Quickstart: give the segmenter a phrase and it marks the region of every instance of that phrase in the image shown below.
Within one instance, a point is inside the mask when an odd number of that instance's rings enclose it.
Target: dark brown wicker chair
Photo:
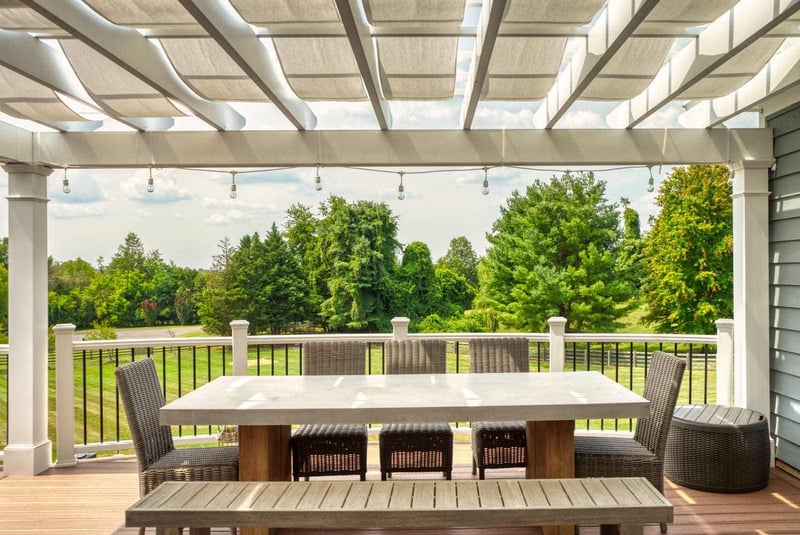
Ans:
[[[115,370],[117,386],[125,411],[138,462],[140,495],[144,496],[165,481],[234,481],[238,479],[238,448],[233,446],[175,449],[170,427],[159,424],[159,410],[165,403],[153,361],[147,358],[121,366]]]
[[[595,437],[575,436],[575,457],[576,477],[624,477],[633,476],[646,477],[662,494],[664,486],[664,461],[667,439],[673,414],[686,365],[684,360],[660,351],[654,351],[645,382],[644,397],[650,401],[650,417],[638,419],[634,438],[612,437]],[[661,524],[661,531],[665,533],[667,529],[666,524]]]
[[[359,475],[361,480],[366,480],[367,460],[367,426],[363,424],[340,425],[304,425],[294,432],[290,441],[293,466],[293,476],[296,481],[303,477],[335,475]],[[357,375],[365,373],[365,347],[362,342],[352,341],[337,341],[333,342],[308,342],[303,345],[303,375]]]
[[[392,423],[384,425],[379,434],[379,440],[381,479],[385,480],[395,472],[443,472],[446,479],[451,480],[453,460],[453,432],[448,423]],[[386,374],[425,374],[446,372],[446,342],[442,340],[404,340],[384,343],[386,370]]]
[[[525,467],[527,461],[525,422],[510,421],[512,422],[473,422],[471,426],[472,430],[473,462],[472,474],[479,473],[479,479],[484,479],[486,468]],[[529,347],[528,340],[523,338],[495,338],[493,339],[474,339],[470,341],[470,373],[480,373],[529,372]]]

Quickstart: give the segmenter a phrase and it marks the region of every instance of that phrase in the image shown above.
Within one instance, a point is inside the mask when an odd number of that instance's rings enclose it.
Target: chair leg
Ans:
[[[451,480],[452,478],[452,471],[445,471],[444,473],[446,480]]]
[[[484,480],[485,478],[485,468],[481,467],[479,469],[479,478],[480,480]]]
[[[661,523],[660,525],[660,529],[661,533],[667,533],[668,530],[667,523]]]
[[[190,528],[189,532],[190,534],[191,535],[208,535],[212,534],[210,528],[205,527],[207,528]]]
[[[140,527],[138,530],[138,535],[145,535],[145,532],[146,528],[144,527]]]
[[[473,476],[476,475],[477,469],[477,465],[474,455],[472,458],[472,474]]]

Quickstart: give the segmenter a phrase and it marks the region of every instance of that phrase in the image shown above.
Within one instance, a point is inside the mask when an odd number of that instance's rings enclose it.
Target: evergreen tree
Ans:
[[[616,207],[605,199],[605,182],[597,181],[591,172],[554,176],[549,184],[537,179],[522,195],[514,191],[487,237],[490,245],[484,260],[486,279],[482,288],[484,305],[496,310],[501,322],[514,328],[537,331],[545,330],[547,319],[552,316],[566,316],[571,330],[610,330],[625,310],[620,306],[630,298],[630,287],[621,279],[617,268],[618,248],[620,238],[619,217]]]

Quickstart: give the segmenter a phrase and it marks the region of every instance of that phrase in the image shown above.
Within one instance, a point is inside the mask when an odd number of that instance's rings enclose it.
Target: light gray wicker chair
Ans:
[[[652,356],[645,383],[644,397],[650,401],[650,416],[638,420],[633,438],[610,437],[593,437],[575,436],[575,457],[576,477],[624,477],[633,476],[646,477],[662,494],[664,486],[664,462],[667,439],[686,364],[684,360],[660,351],[654,351]],[[661,524],[661,530],[664,534],[667,530],[666,524]]]
[[[453,433],[449,423],[390,423],[384,425],[379,434],[381,480],[385,480],[395,472],[442,472],[447,480],[451,480],[453,460]],[[446,342],[442,340],[403,340],[384,343],[386,374],[426,374],[446,372]]]
[[[148,358],[120,366],[115,371],[117,386],[125,411],[138,462],[140,495],[144,496],[165,481],[234,481],[238,479],[238,447],[230,446],[199,448],[175,449],[170,427],[159,424],[159,410],[166,402],[160,386],[154,362]]]
[[[362,424],[303,425],[293,433],[290,442],[293,465],[293,476],[295,480],[317,476],[358,474],[362,481],[366,479],[367,461],[367,426]],[[366,358],[364,343],[355,341],[337,341],[335,342],[308,342],[303,345],[303,375],[355,375],[364,374]]]
[[[472,430],[473,463],[472,474],[479,473],[479,479],[484,479],[486,468],[525,467],[527,459],[525,423],[520,421],[508,422],[473,422],[471,426]],[[476,339],[470,341],[470,373],[492,373],[529,372],[529,346],[527,338],[508,338]]]

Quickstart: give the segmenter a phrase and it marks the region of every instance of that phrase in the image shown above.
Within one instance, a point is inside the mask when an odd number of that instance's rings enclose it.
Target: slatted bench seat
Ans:
[[[601,524],[603,533],[642,534],[642,524],[672,522],[672,505],[644,478],[589,479],[418,481],[203,482],[165,482],[126,511],[126,526],[131,527],[156,527],[159,534],[177,533],[175,526],[203,528],[228,526],[274,528],[412,528],[491,527],[566,524]],[[193,529],[192,533],[204,533],[204,529]]]

